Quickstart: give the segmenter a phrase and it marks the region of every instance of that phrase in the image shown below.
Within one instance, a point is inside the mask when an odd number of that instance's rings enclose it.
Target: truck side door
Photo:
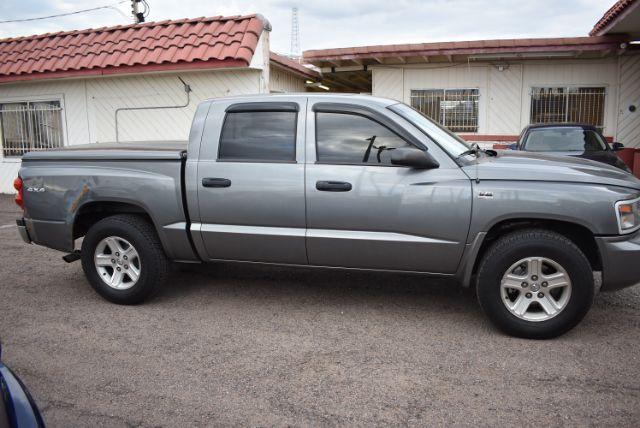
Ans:
[[[204,126],[197,169],[198,222],[191,225],[195,236],[199,230],[201,241],[195,240],[201,254],[205,254],[209,259],[300,264],[307,264],[305,245],[304,148],[304,128],[307,98],[279,97],[268,101],[221,100],[212,102]]]
[[[454,273],[462,256],[468,231],[471,209],[471,185],[468,178],[446,153],[425,135],[387,109],[337,103],[326,103],[310,96],[307,117],[307,168],[306,179],[307,199],[307,252],[310,264],[314,265],[399,270],[442,273]],[[390,160],[393,149],[412,145],[428,149],[441,166],[435,169],[416,169],[392,165]]]

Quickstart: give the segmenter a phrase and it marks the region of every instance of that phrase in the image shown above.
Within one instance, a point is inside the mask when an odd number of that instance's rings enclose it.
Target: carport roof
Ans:
[[[52,33],[0,40],[0,82],[67,77],[187,69],[233,67],[247,67],[251,62],[263,30],[269,29],[268,21],[260,15],[224,17],[220,16],[157,22]]]
[[[628,41],[627,36],[597,36],[593,37],[514,39],[483,40],[389,45],[379,45],[305,51],[303,55],[305,61],[320,67],[334,67],[369,64],[370,65],[392,63],[419,63],[445,61],[450,62],[484,57],[493,59],[508,58],[542,58],[560,56],[586,55],[590,53],[600,56],[607,53],[615,52],[622,42]]]
[[[278,67],[283,68],[292,73],[308,79],[315,80],[320,79],[320,73],[310,68],[305,66],[294,60],[282,55],[278,54],[274,52],[270,52],[270,61],[272,66],[274,65]]]

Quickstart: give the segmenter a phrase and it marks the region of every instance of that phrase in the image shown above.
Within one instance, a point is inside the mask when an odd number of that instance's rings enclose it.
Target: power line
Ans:
[[[113,4],[107,5],[86,9],[71,12],[52,15],[47,16],[30,18],[20,19],[6,20],[0,21],[0,24],[11,23],[25,22],[48,19],[78,14],[98,10],[115,8],[113,7],[129,1],[127,0],[122,0]]]
[[[131,0],[131,9],[134,20],[134,23],[141,23],[145,22],[145,18],[149,15],[150,11],[150,7],[147,0]],[[140,12],[140,4],[144,6],[144,10]]]

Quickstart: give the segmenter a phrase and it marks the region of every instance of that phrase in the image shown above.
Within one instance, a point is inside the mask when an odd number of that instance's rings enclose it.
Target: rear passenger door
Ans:
[[[202,138],[197,173],[199,221],[192,229],[199,229],[201,239],[198,243],[210,259],[301,264],[307,264],[305,244],[304,145],[305,98],[278,97],[277,101],[257,102],[243,102],[238,100],[214,101],[209,109]]]

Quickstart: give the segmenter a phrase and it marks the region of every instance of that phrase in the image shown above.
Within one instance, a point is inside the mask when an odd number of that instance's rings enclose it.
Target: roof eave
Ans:
[[[603,36],[611,34],[620,33],[613,30],[616,25],[626,18],[640,6],[640,1],[634,1],[636,2],[625,3],[622,8],[610,16],[609,15],[612,9],[616,8],[617,3],[612,6],[594,26],[588,35],[593,36]]]
[[[270,51],[270,64],[283,70],[304,78],[313,80],[317,80],[321,78],[321,74],[314,70],[304,66],[289,58],[279,54]]]
[[[320,73],[311,74],[309,73],[304,73],[292,68],[284,66],[276,62],[272,61],[271,65],[278,68],[282,70],[293,74],[300,77],[311,80],[317,80],[321,78],[321,77]]]
[[[530,39],[495,41],[451,42],[428,44],[404,45],[368,46],[353,48],[334,49],[307,51],[303,54],[305,61],[319,67],[334,66],[373,64],[383,64],[385,59],[397,59],[399,63],[404,63],[410,58],[420,58],[427,62],[430,58],[437,57],[447,58],[449,62],[466,57],[477,55],[498,55],[502,54],[514,56],[520,55],[524,59],[534,52],[539,58],[544,58],[544,53],[549,53],[549,57],[556,56],[560,53],[574,54],[578,55],[585,52],[600,52],[604,53],[616,51],[622,42],[629,41],[625,36],[609,36],[603,37],[568,39],[567,38],[532,40],[530,45],[512,46],[517,42],[522,42]],[[502,43],[506,46],[480,46],[488,43]],[[469,47],[460,47],[455,45],[472,45]],[[451,45],[445,48],[441,45]],[[430,49],[429,45],[435,46]]]
[[[249,64],[241,60],[214,60],[212,61],[197,61],[181,63],[167,64],[155,64],[111,67],[38,73],[29,73],[14,75],[4,75],[0,76],[0,84],[20,82],[80,78],[104,76],[124,76],[133,74],[184,71],[213,70],[227,69],[248,68]]]

